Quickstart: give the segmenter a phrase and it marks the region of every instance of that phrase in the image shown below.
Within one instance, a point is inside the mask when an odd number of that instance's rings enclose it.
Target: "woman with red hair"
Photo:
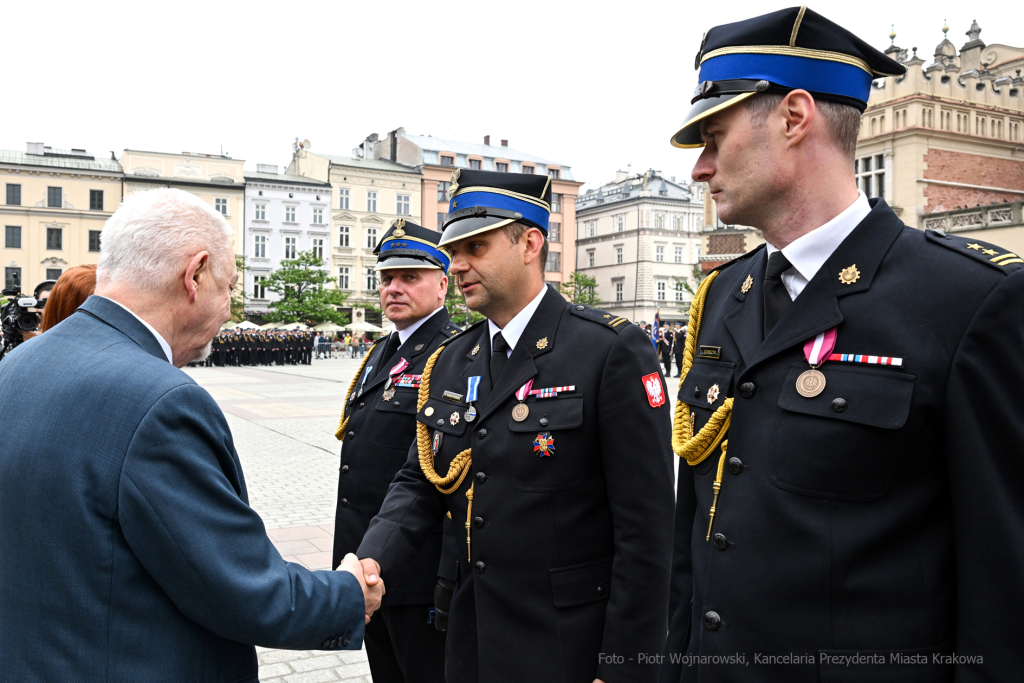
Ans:
[[[44,308],[40,328],[41,332],[50,329],[71,315],[94,291],[96,284],[96,265],[84,265],[71,268],[61,274],[53,288]]]

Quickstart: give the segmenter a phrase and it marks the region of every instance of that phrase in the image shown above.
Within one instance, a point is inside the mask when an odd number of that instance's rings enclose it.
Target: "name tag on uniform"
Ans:
[[[698,357],[718,360],[721,356],[721,347],[700,345],[698,353]]]
[[[463,396],[464,395],[449,391],[444,391],[442,397],[447,400],[455,402],[462,402]]]

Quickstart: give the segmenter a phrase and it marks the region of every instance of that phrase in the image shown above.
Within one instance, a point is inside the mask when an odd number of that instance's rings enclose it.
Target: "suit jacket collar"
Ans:
[[[118,304],[101,296],[91,295],[78,309],[109,325],[129,338],[147,352],[166,363],[167,357],[155,336],[134,315]]]

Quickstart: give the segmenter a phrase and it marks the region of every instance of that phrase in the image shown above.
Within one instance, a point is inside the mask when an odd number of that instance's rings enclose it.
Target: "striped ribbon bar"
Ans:
[[[562,392],[566,392],[575,391],[576,388],[573,384],[568,386],[563,386],[533,390],[528,393],[541,399],[555,397]]]
[[[850,354],[832,354],[828,357],[828,361],[881,365],[898,367],[902,367],[903,359],[901,358],[868,355]]]
[[[422,375],[417,375],[405,374],[407,375],[402,375],[396,379],[395,384],[400,387],[419,387],[421,381]]]

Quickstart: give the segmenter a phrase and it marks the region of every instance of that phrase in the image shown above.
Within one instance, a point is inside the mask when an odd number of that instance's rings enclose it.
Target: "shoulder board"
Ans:
[[[443,333],[452,335],[442,341],[442,346],[446,346],[455,340],[484,324],[486,324],[487,320],[486,318],[478,322],[463,330],[457,331],[453,334],[448,331],[448,326],[442,330]],[[455,329],[458,330],[457,326]]]
[[[575,315],[584,319],[598,324],[606,328],[612,329],[617,333],[628,327],[631,323],[627,318],[623,317],[615,316],[602,310],[579,304],[568,303],[567,305],[570,311]]]
[[[1024,262],[1024,257],[986,242],[972,239],[940,230],[926,230],[925,234],[929,241],[945,247],[991,267],[1007,273],[1021,269]]]
[[[720,271],[755,255],[761,250],[765,248],[765,244],[763,242],[762,244],[748,252],[738,257],[720,265],[710,271],[711,272]]]
[[[441,330],[443,334],[453,337],[462,331],[462,328],[450,322],[448,322]]]

